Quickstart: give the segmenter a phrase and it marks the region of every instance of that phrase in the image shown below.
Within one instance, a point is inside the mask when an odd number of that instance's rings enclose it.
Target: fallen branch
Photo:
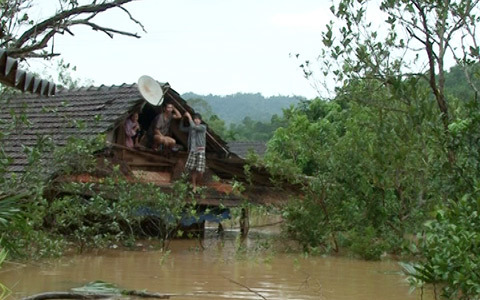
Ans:
[[[228,280],[233,283],[245,288],[249,291],[255,294],[265,300],[269,300],[268,299],[264,297],[264,296],[248,287],[248,286],[242,284],[238,282],[224,276],[224,278]]]
[[[67,292],[46,292],[22,298],[22,300],[38,300],[61,299],[100,299],[111,298],[119,294],[105,293],[89,293]],[[170,295],[163,294],[157,293],[150,293],[145,291],[129,290],[125,290],[120,294],[128,296],[134,296],[147,298],[166,299],[170,299]]]
[[[41,293],[34,295],[22,298],[22,300],[36,300],[57,299],[99,299],[110,298],[115,295],[113,294],[87,294],[83,293],[65,292],[44,292],[46,293]]]
[[[129,290],[127,291],[123,291],[122,294],[125,295],[141,297],[149,298],[164,299],[170,299],[171,296],[169,295],[157,293],[150,293],[145,291]]]

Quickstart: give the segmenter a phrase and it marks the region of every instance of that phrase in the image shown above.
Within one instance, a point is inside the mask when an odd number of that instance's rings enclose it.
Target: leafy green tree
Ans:
[[[457,201],[451,201],[434,210],[434,218],[425,223],[426,232],[420,236],[417,250],[424,259],[419,263],[403,264],[412,284],[423,287],[425,283],[433,284],[436,291],[438,285],[442,290],[442,296],[446,299],[478,299],[480,292],[479,272],[480,260],[480,224],[478,216],[480,209],[480,200],[466,196]]]
[[[428,92],[418,93],[418,81],[405,82],[403,88],[419,94],[414,105],[393,99],[388,89],[379,84],[377,94],[369,94],[369,86],[360,80],[344,88],[344,92],[333,101],[315,100],[287,113],[288,126],[277,130],[269,142],[265,160],[267,167],[276,174],[305,185],[306,199],[294,202],[286,211],[287,227],[289,232],[298,237],[303,231],[318,232],[319,239],[308,238],[299,240],[307,247],[318,247],[333,248],[325,241],[331,241],[331,234],[336,244],[349,247],[354,253],[367,258],[377,258],[385,251],[400,251],[402,236],[413,231],[425,218],[424,212],[432,208],[438,200],[431,196],[442,186],[429,182],[429,174],[444,163],[440,145],[430,138],[437,134],[433,129],[441,120],[431,112],[435,109]],[[379,243],[365,243],[367,236],[373,236]],[[368,99],[369,105],[363,105],[362,99]],[[390,102],[383,103],[383,98],[392,98]],[[312,225],[304,227],[303,220]],[[305,216],[299,219],[300,212]]]
[[[390,0],[380,1],[379,5],[372,5],[370,1],[341,0],[330,8],[339,21],[330,23],[322,37],[325,48],[320,56],[323,60],[322,73],[333,74],[338,82],[344,85],[354,79],[362,79],[375,82],[380,81],[395,90],[406,77],[414,75],[423,78],[428,85],[439,109],[446,141],[450,138],[448,127],[452,119],[445,93],[445,62],[448,54],[452,55],[462,66],[469,64],[472,60],[478,60],[478,50],[476,37],[474,33],[477,24],[478,0],[460,1],[412,1]],[[455,154],[450,144],[446,143],[447,153],[450,163],[454,162]],[[385,17],[379,24],[368,21],[371,14]],[[304,65],[306,76],[315,76],[309,65]],[[453,46],[461,40],[461,47]],[[378,28],[382,28],[387,31],[383,33]]]
[[[383,0],[374,5],[372,1],[341,0],[336,2],[331,9],[337,19],[329,24],[322,37],[325,47],[320,60],[322,76],[334,75],[336,96],[329,105],[340,105],[345,118],[332,122],[325,110],[308,107],[307,112],[297,112],[284,132],[278,129],[269,145],[267,161],[271,168],[299,180],[308,175],[306,198],[291,205],[286,211],[288,229],[308,247],[324,246],[333,240],[364,256],[378,257],[379,251],[400,249],[403,237],[422,231],[425,238],[421,244],[416,270],[434,274],[424,281],[441,285],[444,296],[455,299],[478,299],[480,278],[474,269],[477,264],[475,248],[477,228],[475,222],[465,222],[470,214],[477,215],[479,164],[479,129],[476,68],[479,54],[476,32],[478,23],[479,1],[419,1]],[[445,65],[448,56],[453,57],[463,72],[452,71],[462,75],[469,87],[462,91],[446,84],[448,77]],[[302,65],[306,76],[314,79],[317,75],[309,61]],[[304,131],[313,139],[324,139],[319,146],[302,136]],[[318,112],[323,112],[318,120],[308,119],[315,124],[309,124],[304,120]],[[307,238],[303,234],[306,229],[321,233]],[[301,224],[297,218],[303,214],[312,221]],[[436,212],[437,220],[428,220],[432,211]],[[461,271],[457,268],[459,260],[467,268]],[[323,122],[326,128],[311,129]],[[307,229],[300,228],[307,224],[315,224]],[[375,242],[365,243],[365,237]],[[439,210],[444,217],[438,219]],[[466,232],[468,239],[459,233]],[[371,14],[378,16],[372,21]],[[341,130],[331,130],[339,126]],[[320,219],[320,225],[314,221]]]

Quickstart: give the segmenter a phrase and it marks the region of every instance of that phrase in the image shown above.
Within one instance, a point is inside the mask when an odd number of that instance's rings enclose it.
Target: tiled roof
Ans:
[[[136,108],[146,102],[142,97],[136,84],[124,84],[120,86],[105,86],[85,88],[70,90],[57,90],[55,95],[47,97],[33,94],[19,93],[12,95],[10,99],[0,101],[0,132],[10,132],[4,129],[11,124],[21,122],[20,116],[24,114],[28,123],[15,127],[15,131],[3,137],[0,141],[7,156],[15,159],[10,168],[10,172],[22,172],[27,164],[27,157],[24,153],[24,146],[35,146],[39,136],[50,136],[55,145],[62,146],[66,144],[69,137],[85,138],[108,132],[122,122]],[[207,150],[219,153],[227,157],[230,153],[224,141],[208,128],[207,137]],[[162,85],[168,89],[165,96],[182,112],[186,110],[193,112],[186,102],[167,83]]]
[[[35,146],[39,136],[44,135],[51,137],[54,143],[61,146],[66,144],[67,140],[70,136],[83,137],[93,136],[97,134],[106,132],[111,129],[126,116],[131,109],[137,104],[144,101],[135,85],[108,86],[103,86],[92,88],[84,88],[72,90],[59,90],[54,96],[46,97],[27,93],[14,95],[10,100],[0,102],[0,129],[4,132],[5,127],[19,121],[18,118],[23,114],[27,117],[28,123],[16,127],[15,131],[3,138],[2,143],[7,156],[13,158],[15,162],[11,165],[10,172],[22,172],[27,164],[27,160],[23,150],[23,146]],[[79,124],[85,125],[86,130],[79,129]]]
[[[260,156],[263,156],[266,150],[266,144],[265,142],[257,141],[233,141],[228,143],[229,150],[237,155],[242,158],[245,158],[248,153],[249,149],[255,153]]]

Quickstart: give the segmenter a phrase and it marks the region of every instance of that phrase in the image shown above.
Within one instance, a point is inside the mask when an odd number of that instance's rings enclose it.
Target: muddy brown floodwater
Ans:
[[[281,299],[370,300],[421,299],[420,290],[409,293],[409,285],[401,274],[399,265],[392,261],[370,262],[341,257],[304,256],[299,254],[276,253],[261,246],[263,241],[246,240],[248,251],[237,250],[239,243],[234,234],[221,240],[213,234],[203,241],[204,250],[200,249],[198,240],[175,240],[170,245],[170,250],[166,252],[149,248],[138,251],[128,251],[116,249],[98,251],[65,257],[59,259],[24,265],[6,263],[0,271],[0,281],[10,288],[13,292],[9,299],[17,299],[37,293],[51,291],[69,291],[70,288],[82,286],[91,281],[100,280],[116,284],[119,288],[145,290],[174,295],[171,299]],[[422,298],[428,300],[433,299],[432,293],[425,292]]]

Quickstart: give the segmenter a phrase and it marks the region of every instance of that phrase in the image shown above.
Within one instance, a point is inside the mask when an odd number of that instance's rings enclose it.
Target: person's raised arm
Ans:
[[[189,131],[189,127],[187,127],[184,125],[184,121],[183,118],[180,122],[180,124],[179,129],[183,132],[187,132]],[[185,117],[186,115],[188,113],[185,113]]]
[[[187,110],[184,114],[185,118],[186,116],[188,120],[191,127],[192,125],[192,128],[195,124],[194,125],[193,120],[191,115]]]
[[[180,113],[177,108],[173,107],[173,111],[172,116],[174,119],[181,119],[182,117],[182,115]]]

